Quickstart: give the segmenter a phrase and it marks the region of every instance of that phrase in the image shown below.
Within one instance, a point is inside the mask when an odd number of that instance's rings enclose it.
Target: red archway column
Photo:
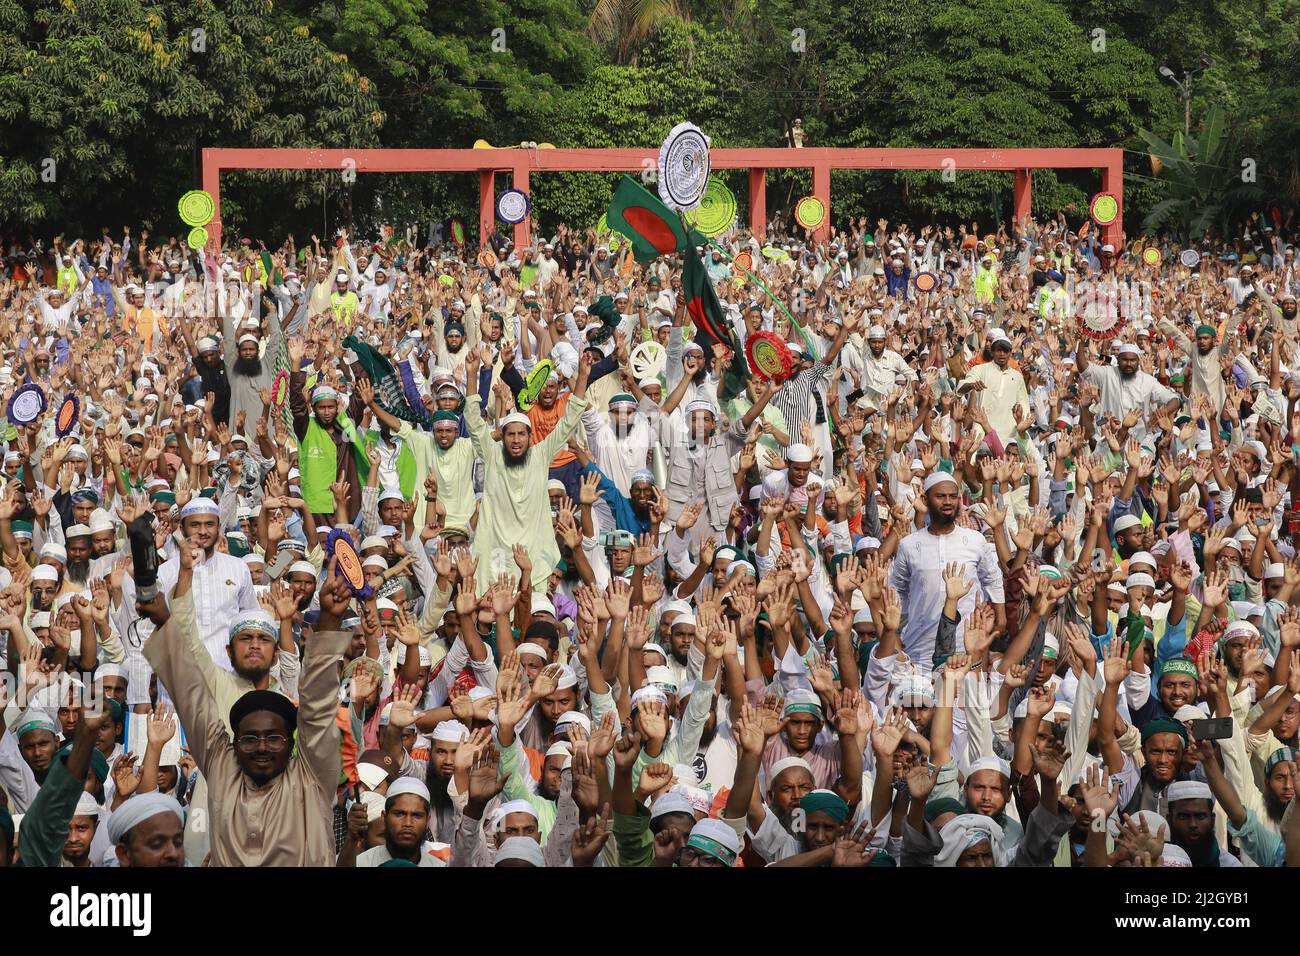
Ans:
[[[222,217],[220,186],[220,177],[221,167],[214,161],[210,161],[207,148],[203,152],[202,175],[202,188],[212,196],[215,206],[214,218],[206,227],[209,237],[208,249],[220,251],[222,242]]]
[[[1114,193],[1118,206],[1118,215],[1114,222],[1103,228],[1103,242],[1113,244],[1118,252],[1123,239],[1123,169],[1121,152],[1119,159],[1102,168],[1101,185],[1101,191]]]
[[[514,243],[516,251],[520,252],[530,244],[531,232],[531,215],[514,226]],[[514,165],[512,172],[513,179],[512,186],[528,194],[531,201],[530,178],[529,167],[526,163]],[[520,149],[519,153],[526,155],[525,151]]]
[[[825,211],[822,225],[814,229],[814,240],[819,243],[824,243],[829,240],[831,233],[831,198],[830,194],[831,178],[831,164],[826,162],[822,162],[813,165],[813,195],[822,202]]]
[[[1015,174],[1013,200],[1013,216],[1015,223],[1019,224],[1032,217],[1032,169],[1016,169]]]
[[[481,248],[489,248],[488,238],[492,233],[495,227],[495,170],[481,170],[480,175],[479,232]]]
[[[749,221],[751,234],[761,242],[765,239],[766,199],[766,168],[749,168]]]

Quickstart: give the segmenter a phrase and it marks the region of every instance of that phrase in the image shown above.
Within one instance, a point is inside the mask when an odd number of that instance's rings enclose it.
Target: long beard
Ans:
[[[234,362],[233,371],[239,375],[249,377],[255,377],[261,375],[262,371],[262,362],[260,358],[241,358],[237,357]]]
[[[69,581],[78,584],[86,584],[89,573],[90,559],[82,559],[80,560],[69,560],[67,567],[66,576]]]
[[[507,467],[517,469],[522,467],[528,461],[530,449],[527,449],[516,457],[503,446],[503,458],[504,462]]]

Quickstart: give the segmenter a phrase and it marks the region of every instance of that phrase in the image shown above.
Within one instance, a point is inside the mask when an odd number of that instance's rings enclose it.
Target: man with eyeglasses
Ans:
[[[340,627],[353,595],[332,561],[329,575],[321,590],[319,626],[308,643],[298,707],[281,694],[268,690],[252,690],[240,697],[228,713],[234,741],[227,735],[226,724],[191,652],[197,626],[192,584],[201,550],[190,545],[181,548],[180,569],[169,609],[161,594],[136,606],[160,628],[146,645],[144,654],[173,698],[192,753],[206,781],[212,866],[331,866],[336,861],[332,811],[341,767],[338,735],[335,724],[339,688],[336,662],[352,638]]]

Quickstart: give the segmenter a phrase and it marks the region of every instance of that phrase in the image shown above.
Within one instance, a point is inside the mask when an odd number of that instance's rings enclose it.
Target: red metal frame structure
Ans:
[[[749,169],[749,223],[760,238],[766,221],[765,172],[772,168],[812,168],[813,194],[825,204],[827,219],[814,233],[819,241],[830,237],[831,173],[834,169],[937,170],[990,170],[1015,172],[1013,213],[1016,220],[1030,216],[1033,168],[1100,169],[1100,190],[1117,196],[1121,216],[1102,230],[1105,241],[1117,243],[1122,232],[1123,150],[1114,148],[974,149],[924,149],[902,148],[861,149],[815,148],[711,149],[710,160],[714,169]],[[228,169],[303,169],[342,170],[349,167],[358,172],[478,172],[480,182],[480,237],[495,229],[495,177],[498,172],[510,173],[513,187],[529,192],[530,174],[569,171],[600,172],[637,172],[657,162],[658,149],[280,149],[204,148],[203,153],[203,187],[217,201],[217,214],[207,231],[219,246],[221,239],[220,173]],[[532,224],[527,220],[515,225],[515,242],[520,248],[528,244]]]

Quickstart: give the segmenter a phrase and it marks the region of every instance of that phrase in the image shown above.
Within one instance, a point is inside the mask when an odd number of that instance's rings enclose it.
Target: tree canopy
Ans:
[[[1234,196],[1292,205],[1300,198],[1300,94],[1294,68],[1300,49],[1300,0],[1265,0],[1249,6],[1194,0],[929,0],[905,6],[883,0],[732,0],[728,3],[589,0],[485,0],[472,4],[401,0],[155,0],[0,0],[0,89],[12,108],[0,131],[0,220],[8,230],[143,221],[162,231],[179,228],[173,204],[183,190],[197,186],[203,146],[468,147],[479,137],[501,146],[532,140],[563,146],[655,146],[676,121],[694,120],[721,146],[783,146],[792,121],[800,117],[811,146],[1120,146],[1130,150],[1126,187],[1129,223],[1186,191],[1168,175],[1153,176],[1152,143],[1172,144],[1184,121],[1179,94],[1157,71],[1167,65],[1178,75],[1214,58],[1194,82],[1190,114],[1198,130],[1216,107],[1227,118],[1218,163],[1231,170],[1252,158],[1259,189],[1215,196],[1228,216]],[[339,173],[261,172],[229,175],[223,186],[224,218],[231,228],[319,231],[343,222],[476,220],[477,183],[468,176],[361,176],[349,186]],[[1010,174],[960,173],[952,183],[931,172],[837,174],[835,215],[983,218],[1009,214]],[[536,177],[533,202],[544,223],[592,224],[608,198],[610,177],[566,175]],[[1085,207],[1096,178],[1042,170],[1035,177],[1035,211]],[[806,173],[772,171],[768,194],[773,209],[808,188]],[[1219,175],[1211,185],[1222,193],[1232,176]]]

